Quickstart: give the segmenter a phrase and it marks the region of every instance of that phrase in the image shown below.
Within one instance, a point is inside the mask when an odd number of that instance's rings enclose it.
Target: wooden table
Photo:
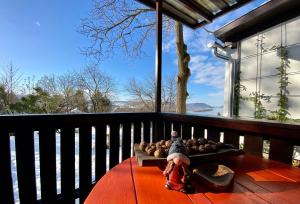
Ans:
[[[226,160],[224,163],[235,171],[236,175],[233,187],[229,192],[215,193],[208,190],[199,184],[195,184],[196,190],[195,194],[184,194],[179,192],[168,190],[164,187],[166,180],[163,176],[161,170],[156,167],[139,167],[134,157],[126,160],[112,169],[100,179],[91,192],[85,202],[85,204],[165,204],[170,204],[174,203],[185,204],[191,204],[226,203],[230,204],[265,203],[276,203],[280,204],[289,203],[300,203],[300,169],[291,167],[281,163],[248,155],[241,155],[241,156]]]

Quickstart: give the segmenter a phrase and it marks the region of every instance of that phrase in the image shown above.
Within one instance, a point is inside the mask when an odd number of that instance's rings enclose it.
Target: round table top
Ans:
[[[236,175],[233,187],[230,191],[219,193],[210,192],[201,185],[194,183],[196,192],[192,194],[186,194],[175,191],[169,190],[165,188],[166,178],[162,175],[162,171],[157,167],[153,166],[149,167],[143,167],[139,166],[134,157],[128,159],[119,164],[106,173],[96,184],[85,201],[85,204],[163,204],[177,203],[182,204],[231,203],[229,204],[254,203],[299,203],[300,197],[300,170],[281,163],[263,159],[258,157],[246,155],[242,155],[223,162],[235,171]]]

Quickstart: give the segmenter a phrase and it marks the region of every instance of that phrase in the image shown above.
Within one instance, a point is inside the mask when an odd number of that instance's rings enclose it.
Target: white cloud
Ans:
[[[208,56],[202,55],[194,55],[191,57],[190,64],[195,65],[193,64],[197,64],[202,63],[208,59]]]
[[[224,64],[219,61],[215,59],[211,60],[208,60],[207,56],[199,55],[195,55],[197,56],[192,56],[190,64],[190,68],[193,76],[192,80],[194,83],[206,85],[221,89],[223,89],[224,85]]]
[[[184,30],[184,39],[186,44],[187,44],[189,54],[190,53],[201,53],[210,51],[210,48],[208,48],[207,44],[210,42],[215,40],[213,35],[210,33],[209,33],[202,29],[194,30],[187,28],[185,29]]]
[[[208,33],[202,29],[196,30],[191,29],[186,27],[184,27],[183,32],[184,40],[185,44],[187,44],[188,53],[201,53],[210,51],[210,48],[207,47],[207,44],[213,40],[215,40],[214,39],[213,35]],[[171,52],[175,53],[176,51],[176,38],[174,35],[169,38],[163,41],[162,48],[164,52]]]
[[[168,39],[167,41],[162,43],[162,48],[163,52],[168,52],[175,51],[175,45],[176,41],[175,36],[173,39],[172,37],[169,41]]]
[[[41,25],[39,21],[37,21],[35,22],[36,26],[40,27]]]

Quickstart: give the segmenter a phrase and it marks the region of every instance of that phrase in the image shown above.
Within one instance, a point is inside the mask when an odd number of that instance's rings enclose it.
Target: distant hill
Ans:
[[[125,111],[125,112],[129,110],[138,109],[141,104],[135,101],[113,101],[113,111]],[[209,111],[213,110],[214,107],[209,105],[205,103],[187,103],[187,111],[190,112],[200,112]]]
[[[190,112],[198,112],[209,111],[213,109],[213,107],[205,103],[187,103],[187,111]]]

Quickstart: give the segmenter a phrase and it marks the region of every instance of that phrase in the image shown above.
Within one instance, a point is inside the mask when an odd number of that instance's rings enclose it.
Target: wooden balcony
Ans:
[[[78,197],[82,204],[94,184],[92,177],[92,158],[95,163],[95,177],[97,182],[106,172],[106,165],[107,148],[109,148],[109,169],[131,156],[132,143],[139,143],[143,138],[146,142],[169,138],[171,129],[177,130],[183,138],[200,137],[206,137],[215,141],[219,141],[222,134],[224,142],[233,144],[238,148],[240,136],[244,136],[244,149],[245,153],[262,157],[264,140],[270,140],[269,159],[291,164],[294,146],[300,144],[300,125],[284,124],[276,122],[254,121],[183,115],[164,113],[106,113],[108,114],[32,115],[8,116],[0,116],[0,203],[14,203],[11,163],[10,137],[15,137],[18,188],[20,203],[74,203]],[[34,138],[34,133],[38,135],[40,164],[41,198],[37,199],[37,187],[35,171]],[[58,129],[60,133],[61,190],[58,194],[56,176],[57,172],[56,163],[56,136]],[[75,188],[75,129],[78,130],[79,140],[79,188]],[[95,157],[92,157],[92,137],[94,133],[95,139]],[[92,134],[92,126],[96,131]],[[121,160],[118,159],[121,152]]]

